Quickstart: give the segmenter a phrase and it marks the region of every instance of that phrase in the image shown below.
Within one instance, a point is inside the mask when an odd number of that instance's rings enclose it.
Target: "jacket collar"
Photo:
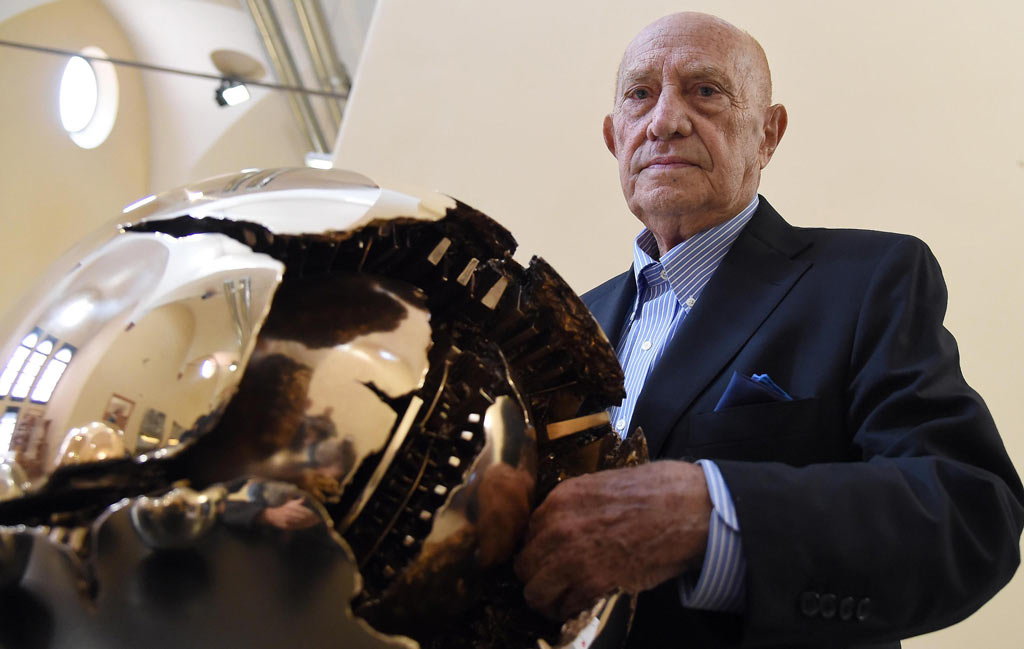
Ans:
[[[796,258],[809,244],[799,231],[785,222],[762,196],[757,210],[705,288],[701,297],[680,327],[647,381],[634,411],[631,428],[641,427],[645,432],[651,457],[657,457],[672,427],[757,330],[811,264]],[[613,346],[617,346],[625,318],[635,299],[636,287],[631,270],[606,283],[587,296],[588,304]]]

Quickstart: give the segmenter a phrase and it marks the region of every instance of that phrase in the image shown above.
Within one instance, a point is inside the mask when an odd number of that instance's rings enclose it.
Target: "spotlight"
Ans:
[[[215,99],[219,106],[233,106],[247,101],[250,97],[249,91],[244,83],[225,78],[221,80],[220,84],[215,93]]]

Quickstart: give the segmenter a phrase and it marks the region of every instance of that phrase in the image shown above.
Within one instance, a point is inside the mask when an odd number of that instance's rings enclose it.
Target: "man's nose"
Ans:
[[[651,114],[651,118],[647,128],[647,139],[652,140],[661,140],[687,136],[692,133],[693,127],[685,100],[672,88],[665,88],[659,96],[658,101]]]

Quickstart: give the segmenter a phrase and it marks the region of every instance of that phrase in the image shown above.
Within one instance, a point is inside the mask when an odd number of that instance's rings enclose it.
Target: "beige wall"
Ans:
[[[776,98],[790,108],[790,129],[762,184],[762,192],[794,224],[879,228],[916,234],[930,243],[943,265],[951,294],[947,324],[960,340],[965,375],[988,400],[1017,466],[1024,466],[1024,405],[1017,394],[1024,357],[1017,335],[1024,329],[1024,280],[1015,268],[1024,229],[1024,121],[1019,116],[1024,100],[1024,4],[994,1],[822,3],[808,0],[667,2],[659,1],[496,2],[381,0],[339,139],[337,166],[354,168],[381,180],[441,189],[483,210],[509,227],[527,253],[544,255],[577,289],[584,290],[629,266],[631,238],[638,230],[619,193],[614,162],[601,143],[600,122],[610,105],[615,67],[624,45],[639,28],[660,15],[683,8],[714,12],[751,31],[764,44],[774,69]],[[1024,636],[1024,577],[1019,577],[982,611],[955,628],[905,643],[907,647],[1018,649]]]
[[[264,96],[220,134],[215,141],[202,143],[203,154],[197,158],[190,170],[179,169],[179,173],[185,172],[182,183],[195,181],[223,174],[236,172],[244,168],[267,168],[287,166],[302,166],[306,150],[302,133],[297,129],[285,93],[272,93]],[[163,191],[171,187],[157,187],[153,191]]]
[[[58,89],[66,58],[3,47],[0,51],[0,145],[0,251],[4,273],[0,273],[0,309],[5,310],[58,255],[99,225],[117,218],[126,203],[147,193],[149,170],[149,133],[145,98],[139,71],[119,68],[119,116],[108,139],[96,149],[84,150],[75,145],[61,128],[57,101]],[[60,0],[31,9],[0,23],[0,39],[45,44],[53,47],[77,50],[89,45],[100,46],[110,57],[135,59],[122,30],[97,0]]]
[[[89,151],[76,146],[61,126],[58,103],[59,86],[67,58],[0,46],[0,191],[0,319],[0,340],[25,332],[17,307],[19,298],[28,300],[32,291],[45,282],[40,276],[58,256],[88,234],[119,216],[125,203],[146,193],[149,173],[149,129],[146,100],[139,71],[118,71],[118,117],[106,142]],[[120,27],[98,0],[61,0],[46,3],[29,1],[19,5],[36,4],[0,22],[0,39],[78,50],[94,44],[114,58],[134,58],[133,50]],[[59,278],[51,267],[48,272],[51,283]],[[62,437],[65,431],[53,431],[52,435]],[[57,450],[51,440],[48,453]]]

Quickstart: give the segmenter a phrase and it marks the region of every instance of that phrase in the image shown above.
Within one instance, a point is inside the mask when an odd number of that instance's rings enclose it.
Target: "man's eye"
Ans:
[[[650,91],[644,88],[637,88],[630,91],[627,95],[630,98],[634,99],[643,100],[649,98],[651,95]]]
[[[713,97],[718,92],[713,86],[703,85],[698,87],[698,92],[699,96],[704,97]]]

